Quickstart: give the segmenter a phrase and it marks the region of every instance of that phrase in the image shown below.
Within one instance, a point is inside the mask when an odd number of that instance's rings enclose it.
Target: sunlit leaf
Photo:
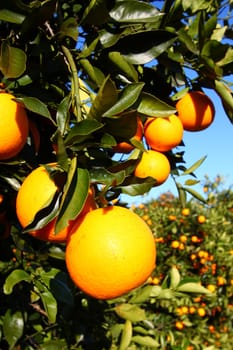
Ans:
[[[126,350],[128,347],[131,341],[133,330],[132,326],[132,322],[130,320],[126,320],[122,333],[119,348],[119,350]]]
[[[47,290],[48,291],[43,291],[40,295],[43,305],[49,320],[51,323],[55,323],[56,322],[57,310],[57,302],[55,298],[51,292]]]
[[[208,289],[197,283],[191,282],[186,282],[188,283],[183,283],[177,287],[177,291],[182,292],[189,293],[206,294],[211,294],[211,293]]]
[[[3,319],[3,333],[6,340],[9,346],[9,350],[13,350],[15,347],[15,345],[20,338],[22,337],[24,328],[24,322],[23,315],[21,311],[17,311],[13,313],[9,310],[8,309]]]
[[[205,160],[208,157],[206,156],[203,157],[197,161],[190,167],[183,172],[182,175],[186,175],[194,173],[194,171],[198,169]]]
[[[126,303],[121,303],[123,304],[118,304],[115,308],[115,312],[116,312],[118,316],[126,320],[128,320],[134,322],[138,322],[146,319],[146,317],[145,310],[142,309],[135,305],[130,304]]]
[[[111,51],[108,56],[111,61],[120,71],[120,73],[125,75],[131,80],[136,81],[134,82],[138,81],[138,74],[136,70],[133,65],[128,62],[121,54],[120,52],[116,51]]]
[[[153,338],[150,336],[144,336],[136,335],[132,337],[132,341],[136,343],[137,344],[148,347],[156,348],[160,347],[160,345],[157,340]]]
[[[137,111],[147,116],[158,117],[166,117],[176,112],[176,109],[163,101],[152,95],[147,93],[142,93],[142,95],[140,99],[137,107]]]
[[[17,13],[10,10],[6,8],[2,8],[1,10],[0,8],[0,20],[3,21],[11,23],[20,24],[24,21],[25,17],[23,14]]]
[[[11,294],[15,285],[23,281],[30,282],[31,280],[31,276],[25,271],[21,269],[15,269],[8,275],[3,286],[3,292],[6,294]]]

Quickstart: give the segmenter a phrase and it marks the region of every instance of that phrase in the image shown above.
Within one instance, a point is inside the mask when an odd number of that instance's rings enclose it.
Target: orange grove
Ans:
[[[17,155],[23,148],[26,143],[29,131],[29,126],[27,114],[23,106],[15,101],[15,97],[11,94],[4,92],[0,92],[0,116],[1,114],[0,123],[0,128],[3,132],[1,133],[0,146],[0,160],[6,160],[11,158]]]
[[[16,213],[19,221],[23,228],[27,227],[33,220],[36,214],[43,208],[48,205],[58,189],[58,187],[53,180],[44,166],[40,166],[32,171],[24,180],[18,192],[16,200]],[[70,221],[68,226],[63,229],[59,233],[55,234],[56,217],[54,219],[38,230],[33,230],[28,233],[38,239],[53,242],[61,243],[66,241],[67,235],[75,221]],[[97,208],[93,196],[92,189],[90,189],[84,206],[81,213],[78,215],[81,215],[92,209]],[[54,166],[57,164],[53,163],[49,166]]]
[[[211,125],[214,120],[215,112],[214,105],[212,101],[207,95],[200,91],[192,91],[185,94],[176,104],[176,108],[178,113],[178,117],[179,117],[182,123],[185,130],[190,131],[200,131],[205,129]]]
[[[168,159],[163,153],[152,150],[148,150],[148,151],[143,152],[141,159],[139,161],[136,166],[134,173],[136,177],[142,178],[151,177],[155,179],[156,181],[156,185],[160,185],[166,181],[170,173],[170,164]]]
[[[147,143],[152,149],[157,151],[164,152],[168,151],[177,146],[181,143],[183,135],[183,126],[181,120],[177,116],[173,114],[168,117],[164,118],[160,117],[152,118],[148,118],[144,126],[144,135]]]
[[[88,213],[80,218],[73,227],[71,233],[68,237],[66,248],[66,263],[68,271],[72,280],[82,291],[91,296],[98,299],[111,299],[122,295],[143,284],[151,274],[155,267],[156,253],[154,238],[149,226],[136,214],[129,209],[118,206],[110,206],[103,208],[99,208]]]

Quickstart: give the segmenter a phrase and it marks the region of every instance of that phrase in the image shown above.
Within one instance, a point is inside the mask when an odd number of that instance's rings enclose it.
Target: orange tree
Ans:
[[[177,113],[176,104],[189,91],[214,90],[220,98],[226,115],[232,121],[233,101],[228,77],[232,72],[232,48],[228,43],[232,38],[230,15],[231,5],[222,1],[139,1],[25,1],[11,0],[0,7],[0,55],[1,97],[10,94],[10,101],[1,106],[1,139],[0,190],[1,238],[0,247],[1,289],[0,293],[1,307],[0,321],[1,331],[1,348],[48,349],[53,346],[59,349],[116,349],[159,347],[166,349],[167,338],[158,332],[157,321],[163,329],[174,318],[172,312],[168,318],[160,318],[156,299],[175,299],[187,294],[200,293],[209,295],[209,289],[187,279],[181,280],[177,269],[172,266],[161,289],[150,284],[114,301],[99,302],[87,296],[74,286],[67,273],[65,262],[65,245],[38,240],[25,233],[45,228],[55,218],[54,235],[64,229],[81,214],[91,187],[98,207],[114,205],[122,193],[134,196],[146,193],[159,184],[153,176],[135,177],[135,170],[144,154],[150,147],[145,136],[136,137],[139,120],[144,126],[148,118],[167,118]],[[38,165],[43,165],[55,183],[57,189],[39,209],[29,226],[22,229],[16,211],[16,196],[24,180]],[[197,183],[194,172],[204,159],[186,168],[183,152],[175,147],[163,153],[170,163],[170,173],[176,183],[182,205],[185,206],[186,191],[205,202],[204,197],[193,190],[191,186]],[[123,142],[130,143],[132,150],[129,154],[119,154],[116,147]],[[178,183],[178,175],[191,175],[184,185]],[[148,319],[144,306],[150,300],[151,313]],[[15,129],[20,140],[18,150],[15,150]],[[197,115],[202,114],[201,104],[197,104]],[[58,163],[55,171],[50,167],[50,163]],[[186,347],[173,342],[171,346]],[[214,123],[214,114],[209,119]],[[12,113],[12,104],[16,105]]]

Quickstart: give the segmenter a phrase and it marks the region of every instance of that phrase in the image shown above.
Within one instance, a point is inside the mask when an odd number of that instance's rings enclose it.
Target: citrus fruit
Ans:
[[[178,117],[179,117],[182,123],[185,130],[190,131],[200,131],[205,129],[211,125],[214,120],[215,113],[215,109],[212,101],[207,95],[200,91],[192,91],[185,94],[176,104],[176,108],[178,113]]]
[[[127,154],[131,152],[134,148],[134,146],[128,142],[122,141],[123,142],[119,142],[116,146],[113,147],[113,151],[117,153],[122,153]],[[137,118],[137,127],[135,135],[134,134],[133,139],[139,141],[142,139],[143,133],[143,126],[142,122],[140,118]]]
[[[13,157],[17,155],[22,149],[26,143],[29,131],[28,119],[27,114],[23,106],[15,101],[14,100],[15,97],[11,94],[4,92],[0,92],[0,116],[1,114],[0,123],[0,129],[4,132],[1,132],[0,147],[0,160],[5,160]]]
[[[44,166],[40,166],[32,171],[24,180],[18,192],[16,200],[16,213],[20,223],[23,228],[27,227],[33,220],[38,211],[48,205],[58,189],[58,187],[53,180]],[[70,221],[67,227],[66,227],[55,235],[55,231],[56,217],[43,227],[37,230],[33,230],[28,233],[38,239],[47,241],[60,243],[65,242],[69,231],[75,220]],[[93,196],[92,188],[90,189],[85,203],[80,215],[81,215],[92,209],[97,208]],[[55,167],[55,163],[49,165]]]
[[[177,146],[181,143],[183,135],[183,126],[181,120],[177,116],[173,114],[168,117],[164,118],[159,117],[155,118],[148,118],[145,124],[144,129],[144,135],[147,143],[152,149],[157,151],[164,152],[168,151]]]
[[[160,185],[166,181],[170,173],[170,164],[167,157],[162,153],[154,150],[149,150],[145,152],[144,151],[140,160],[136,166],[134,173],[136,177],[142,178],[151,177],[155,179],[157,185]]]
[[[66,263],[69,274],[74,283],[85,293],[97,299],[111,299],[122,295],[141,285],[147,280],[155,266],[156,252],[155,244],[152,232],[146,223],[136,214],[129,209],[118,206],[110,206],[103,208],[99,208],[84,215],[76,222],[68,236],[66,248]]]

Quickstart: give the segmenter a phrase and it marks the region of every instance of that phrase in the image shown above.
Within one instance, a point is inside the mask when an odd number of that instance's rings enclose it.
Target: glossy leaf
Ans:
[[[56,118],[57,126],[62,136],[63,134],[64,136],[69,120],[69,111],[71,100],[70,95],[65,96],[63,99],[60,103],[57,109]]]
[[[44,308],[49,320],[51,323],[55,323],[56,322],[57,312],[57,302],[55,298],[51,292],[47,290],[48,291],[43,291],[40,295]]]
[[[125,185],[116,187],[120,189],[122,193],[132,196],[135,196],[142,195],[148,192],[154,186],[156,182],[154,179],[148,178],[149,179],[145,179],[142,183],[135,182],[137,183],[132,183]]]
[[[49,119],[53,124],[54,122],[48,109],[45,103],[44,103],[37,98],[35,97],[24,96],[26,97],[18,98],[16,99],[24,104],[25,108],[34,113],[42,116]]]
[[[115,104],[103,114],[103,117],[109,117],[118,115],[126,110],[134,104],[137,100],[143,88],[144,84],[145,83],[131,83],[133,84],[128,84],[121,92],[119,95],[119,98]]]
[[[156,22],[157,18],[162,16],[163,14],[159,11],[153,6],[149,4],[139,1],[129,1],[125,0],[127,1],[121,1],[117,2],[113,9],[109,12],[110,17],[113,19],[118,22],[137,23]]]
[[[26,63],[27,57],[24,51],[19,48],[11,46],[6,42],[2,42],[0,50],[0,69],[5,77],[8,78],[17,78],[23,74],[26,68]]]
[[[176,109],[163,101],[152,95],[147,93],[142,93],[142,95],[137,107],[137,111],[147,116],[156,117],[166,117],[176,112]]]
[[[11,294],[15,285],[23,281],[30,282],[31,282],[31,276],[25,271],[21,269],[15,269],[8,275],[3,286],[3,292],[8,295],[9,294]]]
[[[76,142],[78,143],[82,142],[89,136],[96,131],[100,130],[105,125],[100,122],[94,119],[86,119],[81,121],[71,128],[68,134],[65,139],[65,144],[68,145]]]
[[[70,168],[68,174],[67,180],[62,198],[60,205],[58,216],[56,221],[56,225],[55,232],[58,233],[67,226],[70,220],[74,220],[81,211],[85,203],[89,189],[89,178],[88,171],[82,168],[78,168],[77,158],[73,158],[71,162]]]
[[[92,169],[89,171],[90,175],[90,181],[94,183],[99,183],[107,185],[105,186],[110,186],[114,185],[115,186],[122,183],[124,180],[126,175],[124,170],[114,173],[111,172],[106,169],[102,168],[103,169]]]
[[[111,61],[120,71],[120,73],[124,75],[131,80],[136,82],[137,80],[138,82],[138,74],[136,70],[133,65],[128,62],[121,54],[121,53],[117,51],[113,51],[109,53],[108,56]]]
[[[14,313],[10,313],[12,312],[8,309],[3,319],[3,333],[6,340],[9,346],[9,350],[13,350],[18,340],[22,337],[24,328],[24,321],[23,316],[21,311],[17,311]]]

